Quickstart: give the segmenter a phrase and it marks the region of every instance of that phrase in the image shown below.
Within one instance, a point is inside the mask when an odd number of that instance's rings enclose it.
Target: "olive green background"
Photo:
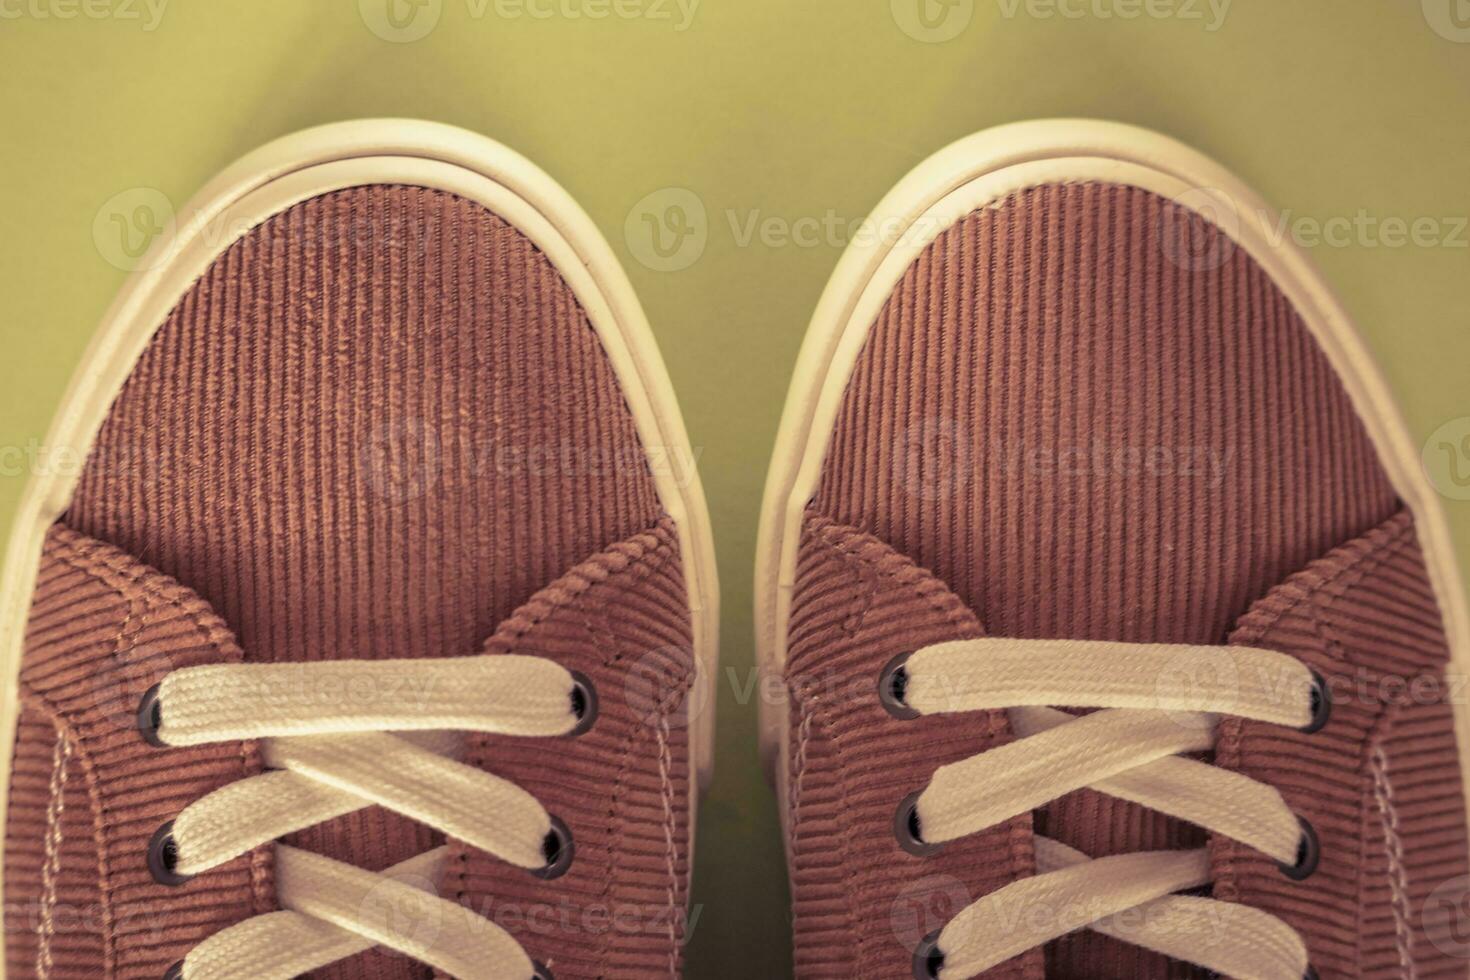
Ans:
[[[1470,234],[1460,225],[1470,206],[1470,2],[1452,0],[1236,0],[1224,7],[1188,0],[926,0],[935,31],[921,30],[916,0],[701,0],[691,13],[673,0],[441,0],[398,1],[406,32],[385,28],[385,0],[169,0],[156,23],[142,0],[0,0],[0,448],[0,518],[7,526],[24,480],[26,447],[43,434],[80,351],[125,274],[105,234],[109,209],[150,194],[180,206],[218,169],[259,144],[301,127],[359,116],[410,116],[450,122],[493,136],[537,161],[582,202],[626,263],[659,338],[697,448],[720,547],[725,618],[717,781],[701,812],[690,977],[777,977],[790,975],[786,884],[773,799],[758,768],[751,679],[751,571],[758,500],[779,411],[806,320],[843,245],[842,226],[860,219],[895,180],[938,147],[998,122],[1065,115],[1114,118],[1162,130],[1217,157],[1299,221],[1305,238],[1319,222],[1354,223],[1346,238],[1311,248],[1381,358],[1418,440],[1444,427],[1430,447],[1451,465],[1470,466]],[[654,259],[643,214],[665,222],[692,196],[704,213],[685,207],[694,242],[667,264]],[[1396,244],[1371,230],[1378,221],[1430,219],[1428,240]],[[1462,554],[1470,553],[1470,502],[1447,500]],[[1470,497],[1464,484],[1446,481],[1447,492]]]

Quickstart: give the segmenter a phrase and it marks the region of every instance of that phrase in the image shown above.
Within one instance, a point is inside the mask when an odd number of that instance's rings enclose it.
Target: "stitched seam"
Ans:
[[[633,760],[636,728],[630,730],[624,740],[620,755],[618,774],[614,784],[614,790],[608,806],[606,827],[610,840],[616,841],[619,837],[618,819],[626,788],[626,782]],[[610,856],[605,872],[599,898],[603,905],[608,905],[613,886],[615,863],[614,851]],[[605,939],[599,939],[600,958],[606,961],[607,955]],[[604,980],[606,973],[600,973],[598,980]]]
[[[851,854],[851,842],[852,830],[847,814],[844,809],[838,816],[842,828],[841,837],[841,846],[844,856],[842,866],[848,870],[844,873],[843,902],[847,922],[846,935],[857,935],[857,951],[852,962],[854,967],[858,967],[866,959],[868,942],[866,936],[854,928],[858,918],[852,903],[856,873]],[[821,736],[831,743],[837,756],[834,781],[840,784],[847,770],[847,751],[843,741],[843,733],[831,725],[828,719],[818,713],[819,698],[813,698],[809,703],[805,693],[795,688],[789,688],[793,698],[803,705],[803,711],[809,711],[812,719],[820,728]],[[793,867],[793,892],[795,884],[795,868]],[[793,836],[793,856],[795,851]]]
[[[924,585],[941,585],[933,575],[911,561],[901,560],[889,563],[893,567],[877,568],[860,554],[860,549],[867,543],[857,539],[858,532],[841,541],[836,524],[814,527],[813,538],[868,586],[868,594],[862,598],[863,609],[869,608],[878,581],[891,580],[913,586],[935,611],[944,614],[953,626],[979,628],[979,624],[973,613],[951,593],[939,588],[924,595]],[[825,736],[831,741],[837,756],[836,779],[840,784],[849,770],[845,733],[840,726],[834,727],[826,716],[820,713],[821,699],[813,696],[810,700],[810,709]],[[854,894],[855,864],[851,859],[851,827],[845,811],[841,816],[844,859],[845,875],[844,906],[849,927],[859,920],[851,901]],[[868,960],[869,936],[859,931],[856,965]],[[860,624],[849,614],[840,619],[843,635],[850,640]],[[793,698],[807,710],[808,700],[800,685],[792,685],[789,673],[786,684]],[[913,576],[911,581],[903,581],[905,572]],[[859,562],[857,570],[850,567]]]
[[[674,837],[675,821],[673,799],[674,793],[671,773],[672,761],[669,745],[670,736],[667,712],[661,712],[657,729],[662,796],[665,813],[666,861],[669,878],[668,889],[669,933],[669,973],[671,977],[678,977],[678,938],[676,934],[677,905],[676,898],[677,884],[676,853]]]
[[[56,738],[46,813],[46,827],[42,873],[42,891],[36,965],[39,980],[49,980],[54,965],[51,944],[55,931],[54,911],[57,898],[57,881],[60,871],[64,829],[62,825],[65,803],[64,796],[71,750],[69,741],[63,728],[58,725],[55,729]]]
[[[173,608],[192,624],[204,644],[222,655],[234,645],[222,643],[205,621],[203,609],[184,602],[180,596],[167,594],[168,585],[147,580],[150,570],[142,566],[126,571],[117,566],[118,557],[104,557],[102,545],[85,546],[54,536],[57,548],[53,555],[57,561],[107,587],[127,605],[127,613],[115,639],[110,657],[119,667],[130,666],[124,658],[124,650],[133,648],[154,614],[164,608]],[[104,965],[107,977],[114,975],[119,967],[113,904],[114,872],[106,829],[110,820],[98,779],[87,755],[82,751],[83,767],[89,778],[89,791],[94,813],[94,832],[98,855],[99,896],[103,920]],[[267,887],[267,877],[261,870],[251,876],[256,906],[275,903]],[[241,743],[242,777],[252,774],[258,766],[252,764],[256,750],[253,742]],[[31,695],[46,704],[53,716],[59,719],[64,715],[48,696],[32,690]],[[131,626],[140,616],[142,620],[130,631],[135,643],[127,644]],[[84,736],[77,731],[77,747],[82,748]],[[263,860],[270,861],[269,852]]]
[[[55,555],[62,563],[105,584],[128,603],[128,613],[114,643],[113,658],[121,663],[121,655],[137,605],[144,605],[146,618],[164,605],[174,607],[191,622],[207,646],[220,650],[224,648],[205,623],[198,609],[190,608],[182,596],[170,595],[165,591],[169,586],[145,580],[150,571],[145,568],[123,569],[117,556],[104,556],[100,547],[84,549],[73,542],[56,538],[58,549],[67,552]],[[545,600],[547,608],[532,615],[505,634],[518,637],[591,588],[606,581],[606,575],[631,569],[661,567],[673,553],[663,535],[667,518],[661,517],[647,531],[639,533],[628,549],[613,552],[624,564],[617,568],[598,567],[601,576],[578,576],[577,580],[563,585],[566,594]],[[110,901],[112,873],[104,856],[104,915],[111,921]],[[108,925],[107,971],[110,976],[116,969],[116,955],[113,946],[113,929]],[[250,771],[251,743],[242,743],[241,759],[247,775]],[[674,972],[677,976],[677,944],[670,954]],[[597,559],[593,557],[568,574],[573,575]],[[77,562],[82,559],[96,560],[96,566],[84,566]],[[624,748],[625,761],[631,751],[631,734]],[[610,890],[612,874],[610,866],[604,894]],[[136,637],[146,625],[146,619],[133,631]],[[671,901],[676,884],[676,873],[670,884]],[[264,875],[255,874],[256,884],[263,883]],[[104,851],[99,822],[99,849]],[[463,868],[465,860],[463,853],[457,863]],[[129,594],[122,586],[132,586],[133,594]],[[667,733],[666,711],[662,721]],[[671,916],[671,934],[675,923]]]
[[[844,905],[851,935],[853,925],[860,920],[851,900],[856,891],[854,880],[856,876],[855,863],[852,859],[852,826],[845,812],[842,817],[842,844],[845,857],[842,865],[847,869],[844,875]],[[817,718],[822,732],[831,742],[837,755],[836,780],[841,783],[849,770],[848,754],[843,731],[840,727],[834,728],[826,717]],[[821,541],[835,552],[842,564],[849,566],[855,561],[861,560],[856,553],[824,535]],[[865,932],[858,932],[857,949],[854,966],[858,966],[867,959],[868,940]],[[850,616],[845,616],[842,623],[843,635],[850,640],[856,628]],[[798,699],[806,701],[806,695],[799,687],[792,691]],[[815,715],[820,708],[820,699],[814,697],[811,709]],[[878,579],[885,577],[883,570],[878,570]],[[870,596],[863,599],[865,607],[870,600]],[[864,577],[859,574],[859,582]]]
[[[1308,602],[1316,602],[1324,591],[1336,588],[1339,592],[1333,598],[1340,598],[1341,591],[1352,586],[1399,554],[1413,533],[1413,525],[1408,525],[1396,532],[1392,532],[1383,541],[1366,550],[1330,575],[1310,584],[1302,583],[1297,586],[1301,591],[1264,619],[1258,624],[1248,624],[1248,635],[1260,638],[1280,624],[1281,620]]]
[[[887,568],[875,570],[880,579],[907,580],[906,585],[913,585],[933,610],[943,613],[958,630],[970,627],[983,631],[983,625],[977,614],[944,585],[939,576],[904,555],[896,555]],[[1035,831],[1030,813],[1011,819],[1011,832],[1007,834],[1010,854],[1010,874],[1017,879],[1035,873],[1035,853],[1032,842]],[[877,538],[864,542],[856,528],[842,534],[842,526],[834,522],[813,528],[814,535],[830,548],[856,561],[864,561],[860,548],[870,547]],[[1010,716],[1004,711],[990,711],[988,721],[992,739],[1010,734]],[[1027,973],[1039,976],[1045,972],[1045,967],[1032,958]],[[841,735],[838,735],[838,748],[841,755]],[[866,606],[872,605],[872,593]],[[851,636],[851,626],[844,629]],[[823,720],[823,727],[830,728]]]
[[[109,893],[103,888],[104,875],[101,862],[102,844],[102,828],[105,824],[107,811],[100,792],[100,782],[95,765],[82,741],[72,738],[73,750],[86,780],[99,855],[98,873],[99,902],[102,919],[106,975],[110,977],[115,971],[112,946],[108,939],[113,933],[114,919]],[[71,728],[56,704],[46,695],[22,681],[18,686],[19,699],[23,707],[41,713],[58,731],[71,732]]]
[[[891,568],[875,567],[859,553],[866,546],[877,543],[876,539],[866,542],[851,539],[862,533],[854,531],[847,541],[837,537],[842,533],[835,524],[813,528],[814,534],[825,545],[844,559],[844,565],[854,561],[862,563],[861,569],[876,575],[879,580],[891,580],[914,586],[919,595],[935,610],[946,614],[954,626],[980,626],[975,615],[957,596],[943,588],[939,578],[918,564],[899,556]],[[850,637],[855,630],[851,625],[843,625],[844,633]],[[864,598],[865,612],[872,599],[871,593]],[[853,571],[860,579],[864,577],[859,569]],[[942,586],[926,590],[925,586]],[[906,574],[913,577],[905,582]]]
[[[673,809],[669,795],[673,790],[671,774],[664,770],[664,754],[669,751],[668,705],[660,704],[656,728],[660,754],[660,772],[666,817],[665,829],[668,845],[670,920],[670,946],[669,961],[671,976],[678,976],[678,945],[675,932],[677,876],[675,860]],[[636,577],[636,581],[620,580],[609,585],[608,580],[589,581],[565,600],[535,620],[538,624],[552,613],[570,604],[571,599],[598,586],[605,586],[616,594],[629,592],[678,556],[672,544],[659,539],[616,571]],[[608,827],[610,838],[615,841],[621,837],[618,826],[627,778],[632,766],[636,736],[636,727],[625,739],[615,792],[609,804]],[[599,643],[600,634],[613,635],[611,630],[594,628],[589,616],[583,615],[580,621],[593,643],[605,651],[602,663],[606,669],[624,658],[623,644],[616,642]],[[601,892],[604,902],[612,892],[616,876],[618,851],[615,847],[610,855]],[[679,681],[686,682],[692,678],[692,672],[685,670]],[[600,940],[603,959],[608,954],[604,937]]]
[[[791,844],[793,852],[797,851],[802,823],[800,818],[802,791],[808,759],[807,755],[814,714],[806,698],[799,697],[796,699],[801,721],[798,727],[798,740],[793,765],[794,769],[790,803],[791,817]]]
[[[71,554],[56,554],[56,559],[74,570],[93,578],[110,588],[118,598],[128,603],[128,612],[114,640],[113,659],[126,666],[122,658],[124,649],[136,646],[136,640],[128,644],[129,628],[140,615],[146,618],[132,630],[133,637],[140,635],[154,613],[165,607],[173,608],[188,620],[204,643],[221,654],[239,652],[237,644],[223,642],[210,627],[202,610],[165,591],[167,587],[154,582],[142,581],[147,570],[139,570],[131,577],[101,560],[101,566],[81,564],[85,559],[98,557],[69,548]],[[107,570],[111,575],[96,574],[100,570]]]
[[[1416,980],[1417,974],[1413,958],[1413,940],[1408,880],[1404,862],[1404,851],[1400,829],[1400,822],[1389,772],[1389,765],[1381,738],[1374,739],[1370,759],[1370,770],[1373,776],[1374,794],[1383,831],[1389,868],[1389,881],[1392,899],[1390,903],[1394,919],[1396,946],[1403,977],[1407,980]]]
[[[487,643],[500,639],[519,639],[563,608],[594,587],[605,583],[609,575],[640,567],[655,570],[676,553],[673,541],[665,540],[663,532],[670,519],[663,515],[654,525],[626,540],[621,547],[616,544],[579,563],[562,577],[531,597],[519,611],[513,613],[495,632]],[[619,568],[609,568],[599,560],[613,555],[624,562]],[[533,611],[532,606],[545,606]]]
[[[1309,582],[1293,581],[1291,586],[1298,591],[1287,602],[1257,623],[1248,623],[1238,635],[1250,642],[1260,642],[1289,615],[1296,614],[1309,619],[1312,630],[1335,658],[1343,662],[1350,662],[1336,641],[1326,633],[1321,620],[1321,601],[1331,589],[1331,598],[1340,599],[1345,591],[1401,553],[1406,546],[1416,540],[1415,525],[1409,521],[1399,529],[1382,535],[1382,540],[1367,544],[1361,552],[1331,574]],[[1245,850],[1234,842],[1217,836],[1212,844],[1218,855],[1215,885],[1218,896],[1228,901],[1239,901],[1239,891],[1236,883],[1239,863]],[[1241,741],[1239,721],[1224,726],[1224,735],[1217,745],[1217,756],[1224,750],[1239,757]],[[1345,548],[1378,532],[1387,524],[1399,519],[1402,512],[1329,553]]]
[[[606,586],[615,591],[626,591],[632,586],[620,581],[609,584],[609,575],[643,570],[639,584],[679,556],[675,542],[666,539],[662,533],[669,519],[664,515],[648,530],[634,536],[627,548],[637,550],[637,554],[615,551],[627,561],[616,569],[601,569],[608,574],[593,578],[577,573],[613,550],[607,549],[582,563],[562,577],[575,579],[560,586],[553,584],[528,600],[520,615],[514,614],[501,625],[486,644],[497,640],[520,639],[595,587]],[[636,725],[623,739],[613,791],[607,812],[607,833],[615,842],[619,837],[617,822],[634,753],[637,731]],[[469,847],[458,845],[454,857],[455,900],[463,905],[467,890],[465,885],[472,856]],[[592,627],[587,616],[581,615],[574,620],[588,633],[595,646],[605,651],[601,666],[609,667],[622,657],[621,646],[597,642],[600,632]],[[466,763],[486,770],[490,761],[487,754],[488,738],[479,738],[466,753]],[[618,852],[615,848],[607,866],[599,896],[604,906],[612,892]],[[602,961],[607,959],[606,936],[599,940]],[[668,707],[660,706],[660,717],[666,731]],[[677,948],[671,954],[674,973],[677,977]],[[561,594],[549,597],[543,594],[554,589],[563,590]],[[532,612],[525,611],[537,603],[545,607]],[[692,670],[686,670],[681,680],[692,679]],[[677,887],[676,874],[670,890]],[[598,980],[607,975],[599,973]]]
[[[1380,732],[1368,734],[1369,756],[1366,766],[1371,780],[1373,798],[1383,836],[1395,936],[1394,943],[1402,977],[1406,980],[1418,980],[1412,954],[1413,943],[1410,904],[1399,819]],[[1291,607],[1305,620],[1328,654],[1339,663],[1350,664],[1354,661],[1329,630],[1324,616],[1331,605],[1342,599],[1348,591],[1402,553],[1411,540],[1412,524],[1389,536],[1294,602]],[[1365,894],[1368,883],[1368,840],[1364,835],[1359,842],[1356,894]],[[1355,937],[1358,962],[1362,961],[1365,930],[1359,927]],[[1378,725],[1390,724],[1390,716],[1381,706]],[[1364,808],[1364,797],[1358,795],[1359,806]],[[1363,829],[1361,808],[1358,826]]]
[[[116,975],[118,967],[116,924],[113,907],[114,881],[113,862],[110,856],[107,827],[111,821],[106,802],[102,797],[100,780],[94,780],[93,813],[94,840],[97,851],[99,889],[104,923],[103,944],[106,976]],[[109,658],[120,667],[126,666],[123,654],[131,625],[140,614],[146,616],[149,605],[146,587],[130,595],[119,584],[115,577],[117,570],[108,568],[104,560],[101,564],[115,575],[106,575],[80,563],[86,556],[73,549],[70,555],[57,555],[59,561],[112,589],[118,597],[126,603],[127,611],[113,643]]]
[[[208,645],[221,649],[235,644],[222,644],[206,622],[204,610],[198,607],[204,601],[195,597],[176,594],[186,588],[175,581],[164,583],[149,580],[149,576],[163,574],[143,566],[130,569],[122,567],[123,558],[115,555],[107,556],[100,544],[88,547],[59,538],[53,538],[60,550],[53,555],[57,560],[107,586],[120,598],[130,602],[140,599],[147,601],[153,612],[164,605],[175,608],[185,615]],[[224,625],[215,617],[217,624]]]

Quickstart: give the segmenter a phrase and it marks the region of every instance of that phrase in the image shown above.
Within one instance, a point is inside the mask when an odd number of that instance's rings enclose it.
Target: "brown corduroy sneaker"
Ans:
[[[410,978],[653,977],[679,974],[697,774],[709,772],[709,698],[684,695],[713,677],[716,597],[708,519],[674,396],[628,281],[590,221],[548,177],[499,144],[445,126],[392,120],[333,125],[275,142],[226,172],[179,218],[113,307],[64,404],[48,446],[83,462],[35,475],[10,552],[3,597],[9,781],[4,872],[7,977],[15,978]]]
[[[766,747],[780,787],[793,893],[798,976],[1156,978],[1219,974],[1257,979],[1464,976],[1470,949],[1461,924],[1469,893],[1463,767],[1467,614],[1444,520],[1388,394],[1339,305],[1256,197],[1220,167],[1162,136],[1094,122],[1039,122],[979,133],[927,161],[879,205],[869,238],[849,248],[821,302],[797,369],[765,500],[757,585],[760,655],[790,696],[766,707]]]

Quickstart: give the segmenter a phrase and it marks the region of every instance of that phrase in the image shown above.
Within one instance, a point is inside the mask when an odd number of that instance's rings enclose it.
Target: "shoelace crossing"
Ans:
[[[210,665],[176,670],[145,696],[137,714],[143,736],[161,748],[258,739],[268,771],[222,787],[192,803],[154,835],[147,861],[157,881],[177,885],[278,838],[368,806],[380,805],[546,879],[565,872],[574,854],[570,832],[529,793],[506,780],[455,760],[462,732],[545,738],[579,734],[590,728],[598,712],[595,690],[587,679],[541,657],[486,655],[442,659]],[[448,847],[437,848],[378,874],[278,843],[275,863],[280,911],[254,917],[206,938],[169,975],[189,980],[287,980],[374,946],[385,946],[463,980],[551,977],[504,928],[458,904],[431,893]],[[421,908],[434,928],[414,931],[391,923],[391,909]]]
[[[1300,880],[1316,869],[1316,832],[1293,812],[1276,789],[1241,774],[1180,756],[1213,750],[1216,723],[1223,714],[1313,732],[1327,722],[1332,700],[1321,678],[1294,658],[1272,650],[1232,647],[986,638],[931,645],[892,660],[879,680],[879,698],[890,713],[901,718],[1007,708],[1016,741],[938,769],[927,786],[898,805],[893,827],[901,845],[914,854],[933,854],[945,844],[1029,812],[1084,787],[1150,808],[1253,847],[1276,860],[1287,876]],[[1092,859],[1060,842],[1037,836],[1036,875],[1012,883],[965,907],[914,951],[915,977],[963,980],[1077,929],[1090,929],[1230,977],[1289,980],[1312,976],[1304,942],[1290,925],[1260,909],[1179,893],[1210,884],[1209,860],[1205,849],[1143,852]],[[1078,717],[1051,706],[1102,709]]]

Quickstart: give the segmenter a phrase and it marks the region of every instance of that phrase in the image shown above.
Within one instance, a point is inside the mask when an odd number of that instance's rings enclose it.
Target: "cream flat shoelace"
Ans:
[[[1316,832],[1289,808],[1277,790],[1241,774],[1180,756],[1213,750],[1216,721],[1224,714],[1314,732],[1326,722],[1332,702],[1320,677],[1289,655],[1255,648],[989,638],[936,644],[894,659],[883,672],[878,693],[888,711],[901,718],[1008,708],[1016,741],[938,769],[925,789],[902,802],[895,816],[895,832],[905,849],[920,855],[1043,806],[1077,789],[1091,788],[1232,838],[1274,858],[1288,876],[1299,881],[1316,869]],[[922,943],[913,958],[916,977],[962,980],[1082,927],[1230,976],[1255,980],[1299,980],[1311,974],[1305,945],[1295,930],[1275,916],[1240,904],[1178,894],[1210,883],[1206,850],[1145,852],[1091,859],[1058,841],[1036,837],[1037,875],[1010,884],[968,906]],[[1051,705],[1101,709],[1078,717]]]
[[[541,657],[487,655],[442,659],[212,665],[175,670],[145,696],[137,718],[143,735],[156,745],[178,747],[258,738],[268,771],[224,786],[194,802],[154,835],[148,865],[160,882],[176,885],[288,834],[372,805],[385,807],[546,879],[564,873],[574,852],[570,832],[532,796],[512,783],[455,760],[462,731],[537,738],[581,734],[596,719],[596,693],[587,679]],[[463,980],[551,977],[506,930],[466,908],[432,894],[447,848],[441,847],[377,874],[316,854],[276,844],[277,895],[282,911],[250,918],[203,941],[170,974],[190,980],[287,980],[374,946],[388,947]],[[398,919],[405,907],[418,912],[410,929]]]

